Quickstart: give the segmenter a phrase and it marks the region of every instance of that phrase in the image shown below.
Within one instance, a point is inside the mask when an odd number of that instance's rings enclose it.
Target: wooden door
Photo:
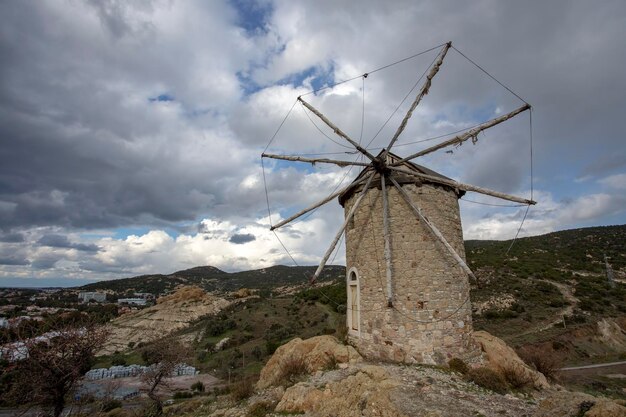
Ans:
[[[358,293],[356,285],[351,285],[350,288],[351,310],[351,326],[353,330],[358,330]]]

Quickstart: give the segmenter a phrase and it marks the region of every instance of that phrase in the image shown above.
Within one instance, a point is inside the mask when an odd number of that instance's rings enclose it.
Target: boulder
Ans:
[[[553,393],[542,401],[532,417],[566,417],[582,415],[586,417],[626,417],[626,408],[606,398],[599,398],[586,394],[578,392],[561,391]]]
[[[343,363],[354,363],[359,362],[363,359],[353,347],[341,344],[334,336],[324,335],[304,340],[297,338],[292,340],[286,344],[279,347],[262,370],[257,386],[260,390],[270,386],[280,384],[285,374],[285,367],[297,360],[301,360],[308,373],[312,373],[322,370],[335,367],[335,365]]]
[[[487,361],[487,367],[497,371],[513,369],[523,373],[532,381],[535,389],[545,389],[551,387],[544,375],[528,366],[517,354],[517,353],[502,340],[484,331],[475,331],[472,335],[473,339],[478,343],[482,350]]]
[[[393,390],[401,385],[399,381],[392,379],[384,368],[377,366],[370,365],[364,367],[357,373],[339,381],[328,383],[323,389],[319,389],[307,383],[300,383],[288,388],[276,408],[276,412],[301,413],[312,412],[315,416],[326,417],[360,417],[364,415],[374,417],[406,417],[393,402],[394,394]]]

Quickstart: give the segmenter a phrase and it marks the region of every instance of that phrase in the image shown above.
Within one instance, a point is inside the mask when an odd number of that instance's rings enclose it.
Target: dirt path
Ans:
[[[548,324],[540,328],[539,331],[543,331],[548,329],[562,322],[564,316],[568,316],[572,315],[575,308],[580,300],[573,295],[572,287],[569,285],[552,281],[546,280],[540,280],[553,285],[558,289],[569,304],[564,308],[557,314],[554,316],[558,317],[552,321]]]

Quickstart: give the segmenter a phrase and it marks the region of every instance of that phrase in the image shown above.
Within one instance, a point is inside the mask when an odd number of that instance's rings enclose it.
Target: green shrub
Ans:
[[[260,360],[263,355],[262,349],[258,346],[256,346],[251,350],[251,354],[255,359]]]
[[[281,344],[279,341],[270,340],[266,340],[266,350],[268,355],[272,355]]]
[[[179,399],[192,398],[193,396],[194,395],[190,392],[186,391],[177,391],[179,392],[175,392],[173,396],[174,399]]]
[[[123,356],[119,355],[115,355],[111,360],[111,364],[114,366],[125,366],[127,365],[127,361],[126,360]]]
[[[119,400],[115,399],[107,399],[102,402],[100,406],[100,410],[105,413],[117,408],[121,408],[123,403]]]
[[[449,368],[453,371],[464,375],[468,373],[469,369],[468,365],[461,359],[459,358],[452,358],[448,363]]]
[[[467,379],[482,387],[501,394],[507,391],[508,387],[507,383],[502,374],[486,367],[471,368],[466,375]]]
[[[204,382],[198,381],[189,386],[192,391],[203,392],[205,391],[205,387],[203,383]]]

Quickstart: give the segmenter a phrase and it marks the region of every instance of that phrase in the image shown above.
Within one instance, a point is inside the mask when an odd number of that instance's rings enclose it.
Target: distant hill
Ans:
[[[202,266],[180,271],[167,275],[159,274],[139,276],[117,280],[103,281],[86,285],[78,288],[85,291],[104,290],[110,290],[118,293],[133,292],[148,292],[156,294],[162,294],[168,292],[181,285],[196,285],[208,291],[232,291],[240,288],[261,289],[272,289],[277,287],[298,285],[307,283],[309,278],[315,272],[316,266],[304,266],[292,267],[280,265],[262,269],[229,273],[211,266]],[[318,281],[322,282],[337,279],[345,275],[345,266],[326,266]]]

